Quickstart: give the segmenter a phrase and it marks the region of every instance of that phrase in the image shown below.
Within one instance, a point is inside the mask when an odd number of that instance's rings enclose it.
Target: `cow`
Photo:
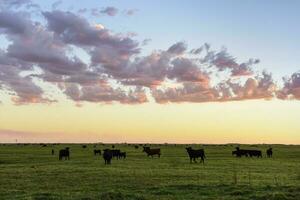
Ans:
[[[204,149],[192,149],[192,147],[187,147],[186,150],[188,154],[190,159],[190,163],[192,163],[192,159],[196,164],[196,159],[200,157],[201,161],[199,162],[202,162],[204,165],[204,159],[206,158],[205,154]]]
[[[126,157],[126,152],[120,152],[118,157],[121,158],[125,159]]]
[[[98,155],[96,154],[101,155],[101,150],[96,150],[95,148],[94,153],[95,156]]]
[[[236,151],[234,151],[233,150],[232,155],[236,155],[236,157],[243,157],[241,156],[250,157],[262,157],[262,152],[259,150],[251,150],[241,149],[238,147],[236,147]]]
[[[63,149],[62,148],[59,152],[59,160],[62,160],[64,157],[65,160],[69,159],[68,160],[70,159],[70,154],[68,146],[67,148]]]
[[[268,148],[270,149],[267,149],[266,153],[268,158],[271,158],[273,154],[273,152],[272,148]]]
[[[262,152],[259,150],[246,150],[248,151],[248,155],[251,157],[258,157],[256,158],[262,157]]]
[[[87,148],[87,145],[82,145],[82,148]]]
[[[54,155],[54,149],[52,149],[51,154]]]
[[[243,156],[248,157],[248,150],[239,149],[238,146],[235,151],[232,151],[232,155],[236,155],[236,157],[242,157]]]
[[[109,151],[113,152],[112,153],[112,157],[114,158],[115,156],[118,160],[119,158],[119,156],[121,151],[118,149],[114,149]]]
[[[105,166],[107,164],[111,164],[111,160],[113,156],[112,152],[110,151],[112,150],[106,149],[102,150],[104,151],[103,154],[103,158],[105,162]]]
[[[148,157],[151,156],[153,159],[153,155],[158,155],[159,159],[161,155],[161,151],[160,148],[154,149],[149,148],[151,147],[145,147],[144,145],[143,150],[143,152],[146,152]]]
[[[135,145],[134,148],[137,149],[140,147],[137,145]]]

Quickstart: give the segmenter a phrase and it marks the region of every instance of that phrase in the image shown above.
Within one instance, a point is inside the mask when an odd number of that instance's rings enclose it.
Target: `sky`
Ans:
[[[217,0],[203,1],[181,1],[95,0],[76,1],[68,0],[0,0],[0,142],[97,142],[170,143],[265,143],[300,144],[300,126],[298,122],[300,115],[300,102],[299,40],[300,29],[298,25],[300,1]]]

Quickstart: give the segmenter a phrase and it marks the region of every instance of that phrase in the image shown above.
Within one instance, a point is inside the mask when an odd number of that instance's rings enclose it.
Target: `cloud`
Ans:
[[[172,61],[172,67],[169,68],[168,73],[168,78],[172,79],[176,79],[179,82],[187,82],[185,81],[192,82],[208,82],[209,78],[207,73],[201,71],[201,69],[196,65],[198,64],[194,63],[192,59],[184,58],[177,58]]]
[[[62,39],[65,43],[70,44],[88,47],[97,47],[106,46],[118,49],[121,51],[126,51],[127,48],[129,52],[130,51],[138,51],[137,47],[138,43],[130,38],[128,37],[124,37],[118,34],[114,35],[107,29],[100,29],[90,24],[86,19],[76,15],[76,14],[70,12],[56,11],[50,12],[42,12],[48,23],[48,29],[56,33],[58,37]]]
[[[54,101],[44,97],[43,96],[44,93],[42,89],[35,84],[30,77],[22,77],[18,74],[21,72],[20,69],[13,66],[0,64],[0,83],[2,83],[7,90],[11,91],[16,94],[12,96],[12,100],[14,103],[18,105],[32,103],[50,103]]]
[[[274,98],[287,99],[300,99],[300,73],[295,73],[289,78],[284,79],[284,86],[279,88],[269,72],[254,72],[254,66],[260,62],[258,59],[251,58],[243,62],[239,62],[224,48],[213,50],[210,45],[206,43],[200,47],[189,49],[187,43],[182,41],[174,43],[165,49],[155,49],[148,54],[141,54],[141,46],[146,45],[150,39],[139,42],[131,32],[123,33],[115,33],[100,23],[90,23],[88,19],[78,13],[56,10],[61,1],[55,2],[53,11],[41,11],[43,19],[33,20],[30,13],[21,7],[25,5],[30,5],[31,1],[5,1],[10,9],[0,10],[0,35],[5,37],[8,41],[8,46],[0,52],[0,89],[7,91],[11,94],[13,102],[18,105],[30,103],[50,103],[56,100],[50,97],[50,90],[40,84],[56,85],[58,91],[80,106],[82,102],[105,103],[140,104],[148,101],[148,95],[153,97],[157,103],[178,102],[209,102],[238,101],[250,99],[270,99]],[[108,7],[101,10],[94,8],[95,13],[115,16],[119,11],[113,7]],[[79,12],[86,12],[86,9]]]
[[[300,100],[300,72],[296,72],[292,74],[291,77],[284,78],[284,86],[281,90],[277,91],[277,94],[278,98],[283,99],[295,99]]]
[[[110,6],[105,8],[104,7],[101,11],[100,9],[100,13],[105,14],[110,16],[114,16],[117,15],[118,11],[118,9],[114,7]]]
[[[119,102],[123,104],[137,104],[144,103],[148,101],[144,91],[139,87],[138,87],[134,90],[132,90],[128,92],[126,92],[119,88],[118,89],[114,89],[106,83],[101,83],[103,84],[93,85],[81,86],[78,84],[66,84],[65,94],[73,100],[77,102],[83,101],[92,102],[105,102],[103,103]]]
[[[32,69],[32,66],[28,65],[26,67],[26,63],[18,62],[17,59],[7,57],[6,53],[0,50],[0,84],[2,89],[4,88],[9,91],[11,91],[13,95],[12,100],[15,104],[22,105],[20,104],[35,103],[49,103],[54,101],[45,97],[44,96],[44,91],[38,86],[34,83],[31,77],[27,76],[21,76],[20,74],[23,70],[27,70]]]
[[[152,92],[154,98],[157,103],[163,103],[174,102],[178,103],[183,102],[209,102],[216,101],[218,97],[218,92],[216,89],[208,87],[207,86],[206,84],[185,82],[181,88],[169,88],[165,90],[158,89],[154,89]]]
[[[256,64],[260,63],[259,59],[255,59],[251,58],[246,62],[241,63],[237,63],[236,58],[235,58],[228,53],[226,48],[224,48],[217,52],[215,51],[210,50],[210,46],[206,45],[204,45],[204,47],[192,50],[191,54],[192,53],[195,54],[199,54],[201,53],[203,48],[207,49],[206,50],[206,54],[204,58],[202,60],[203,63],[207,63],[211,66],[209,67],[214,67],[218,70],[220,71],[224,71],[228,70],[230,71],[232,76],[246,76],[253,75],[253,73],[251,67]]]
[[[129,16],[131,16],[137,13],[138,11],[138,9],[127,9],[129,10],[125,10],[125,14]]]
[[[148,43],[152,41],[151,39],[147,38],[148,39],[144,39],[142,42],[143,47],[144,46],[148,44]]]
[[[233,92],[233,96],[229,99],[226,100],[237,100],[258,99],[270,99],[274,97],[275,97],[276,86],[273,80],[272,75],[266,72],[263,72],[261,76],[248,78],[244,84],[245,85],[241,85],[236,83],[228,82],[228,84]]]
[[[52,5],[52,10],[56,10],[62,3],[62,0],[57,0],[59,1],[55,1]]]
[[[80,14],[83,14],[87,12],[89,10],[86,8],[80,8],[80,10],[79,8],[77,12]]]
[[[27,13],[23,12],[13,12],[1,11],[0,14],[0,33],[13,34],[22,34],[27,35],[31,34],[31,31],[33,26],[30,20],[29,21],[29,16]]]
[[[31,2],[31,0],[0,0],[0,9],[1,7],[12,8],[18,8],[24,5],[30,4]]]
[[[187,45],[183,42],[179,42],[174,44],[167,50],[168,53],[178,55],[183,54],[187,48]]]

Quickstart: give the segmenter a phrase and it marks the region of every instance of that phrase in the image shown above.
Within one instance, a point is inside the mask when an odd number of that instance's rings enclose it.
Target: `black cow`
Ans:
[[[120,152],[119,154],[119,158],[121,158],[125,159],[126,157],[126,152]]]
[[[186,149],[190,159],[190,163],[192,163],[192,159],[196,164],[196,159],[200,157],[202,163],[204,164],[204,159],[206,158],[205,154],[204,149],[192,149],[192,147],[187,147]]]
[[[158,155],[159,158],[161,156],[161,152],[160,148],[154,149],[149,148],[151,147],[143,147],[143,152],[146,152],[148,157],[151,156],[153,159],[153,155]]]
[[[262,152],[259,150],[248,150],[248,155],[251,157],[258,157],[256,158],[262,157]]]
[[[234,151],[233,150],[232,155],[236,155],[236,157],[243,157],[241,156],[250,157],[262,157],[262,152],[259,150],[251,150],[241,149],[238,147],[236,147],[236,151]]]
[[[109,151],[113,152],[112,153],[112,157],[114,158],[115,156],[118,160],[120,156],[119,156],[121,151],[118,149],[114,149]]]
[[[267,149],[266,153],[268,158],[271,158],[273,154],[273,152],[272,148],[268,148],[270,149]]]
[[[105,166],[107,164],[111,164],[111,160],[113,156],[112,152],[110,151],[112,150],[106,149],[102,150],[104,151],[103,154],[103,158],[105,161]]]
[[[94,153],[95,156],[98,155],[96,154],[101,155],[101,150],[96,150],[95,148]]]
[[[248,150],[238,149],[234,151],[232,151],[232,155],[236,155],[236,157],[242,157],[243,156],[248,157]]]
[[[63,149],[62,148],[59,152],[59,160],[62,160],[64,157],[65,160],[69,159],[68,160],[70,159],[70,154],[68,146],[67,148]]]
[[[54,155],[54,149],[52,149],[51,154]]]
[[[82,148],[87,148],[87,145],[82,145]]]

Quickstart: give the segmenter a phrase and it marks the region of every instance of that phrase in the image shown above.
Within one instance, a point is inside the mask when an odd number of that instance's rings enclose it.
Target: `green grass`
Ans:
[[[190,164],[185,149],[185,145],[151,145],[162,148],[162,158],[149,158],[142,152],[142,148],[136,149],[131,145],[116,145],[117,148],[127,152],[127,160],[113,160],[110,166],[104,164],[102,157],[93,155],[93,144],[88,145],[88,149],[84,149],[79,145],[72,144],[43,147],[36,145],[23,146],[19,145],[0,145],[0,199],[104,199],[210,199],[263,200],[300,199],[300,146],[272,145],[274,152],[274,158],[248,158],[235,158],[230,155],[235,146],[227,145],[192,145],[196,148],[205,148],[207,159],[205,165],[199,164]],[[58,161],[58,150],[67,146],[71,148],[71,159],[67,161]],[[265,151],[269,146],[257,145],[256,147],[244,145],[245,148],[257,148]],[[96,145],[100,149],[108,148],[112,145]],[[51,148],[55,149],[55,156],[51,155]]]

